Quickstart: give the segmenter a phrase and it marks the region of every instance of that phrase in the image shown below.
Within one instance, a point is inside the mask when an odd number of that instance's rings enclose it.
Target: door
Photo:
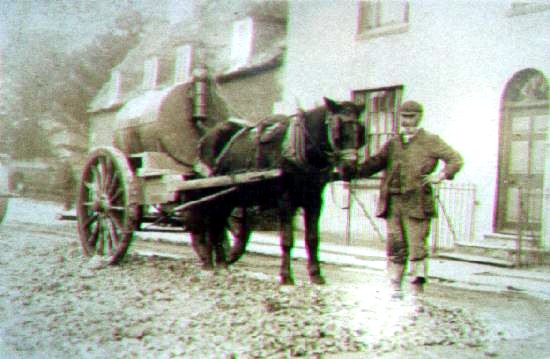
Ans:
[[[533,79],[544,79],[544,77],[523,76],[523,85],[515,86],[516,92],[514,96],[508,95],[508,100],[504,104],[501,126],[500,166],[496,226],[496,231],[502,233],[517,233],[521,225],[522,230],[528,231],[536,235],[541,229],[545,164],[548,160],[545,155],[549,124],[549,117],[548,88],[545,81],[534,82]],[[538,92],[532,86],[539,82]]]

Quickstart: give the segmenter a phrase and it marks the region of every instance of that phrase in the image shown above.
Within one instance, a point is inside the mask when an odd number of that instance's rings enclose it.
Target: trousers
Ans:
[[[426,218],[422,219],[409,217],[407,209],[410,199],[407,195],[391,195],[389,201],[388,215],[386,219],[387,236],[386,249],[386,253],[388,260],[396,264],[406,264],[407,260],[414,261],[418,261],[426,259],[429,253],[428,246],[428,237],[430,232],[431,218]]]

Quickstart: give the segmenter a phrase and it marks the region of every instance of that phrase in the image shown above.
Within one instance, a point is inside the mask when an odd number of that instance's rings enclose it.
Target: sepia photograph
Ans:
[[[550,0],[13,0],[0,3],[0,359],[209,358],[425,359],[550,358],[550,131]]]

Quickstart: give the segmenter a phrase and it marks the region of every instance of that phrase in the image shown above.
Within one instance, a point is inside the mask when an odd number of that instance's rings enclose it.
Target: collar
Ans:
[[[422,128],[417,128],[417,129],[414,133],[410,134],[401,133],[400,135],[401,141],[405,144],[406,144],[410,142],[415,138],[423,131]]]

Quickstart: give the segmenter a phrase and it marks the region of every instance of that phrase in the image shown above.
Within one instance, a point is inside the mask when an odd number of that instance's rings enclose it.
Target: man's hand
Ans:
[[[423,184],[437,184],[444,180],[446,177],[444,172],[439,172],[438,174],[434,174],[434,173],[424,176],[423,180]]]

